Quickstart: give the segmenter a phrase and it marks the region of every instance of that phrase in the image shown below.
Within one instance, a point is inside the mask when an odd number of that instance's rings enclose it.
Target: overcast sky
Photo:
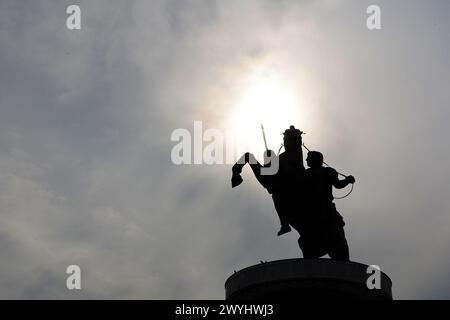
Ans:
[[[0,298],[62,298],[223,299],[225,279],[234,271],[265,260],[301,257],[295,232],[277,238],[279,227],[271,198],[246,169],[243,183],[237,190],[230,187],[230,165],[174,165],[170,157],[174,142],[169,138],[177,127],[192,131],[194,120],[201,120],[205,128],[227,129],[224,125],[239,92],[239,84],[256,68],[263,66],[269,74],[285,77],[303,99],[302,112],[309,117],[292,118],[289,122],[307,131],[304,142],[325,154],[325,160],[342,172],[353,174],[357,181],[351,197],[335,201],[345,220],[352,261],[377,265],[392,278],[394,298],[450,298],[450,134],[449,1],[342,1],[338,0],[316,1],[211,0],[195,1],[76,1],[82,9],[82,30],[70,31],[66,28],[66,8],[72,1],[50,1],[0,0]],[[66,290],[66,266],[77,263],[82,269],[82,291]],[[366,28],[366,7],[377,3],[382,9],[382,30],[371,31]],[[282,140],[270,142],[274,150]]]

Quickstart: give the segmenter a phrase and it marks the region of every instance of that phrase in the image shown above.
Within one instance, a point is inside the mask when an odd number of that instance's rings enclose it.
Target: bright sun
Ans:
[[[289,83],[277,75],[272,74],[268,75],[252,75],[243,85],[242,90],[235,106],[230,115],[229,126],[234,137],[237,150],[254,152],[258,159],[264,150],[264,144],[261,129],[261,124],[264,125],[268,146],[272,150],[278,151],[282,141],[281,133],[291,125],[299,126],[305,122],[302,101],[298,91],[291,87]],[[303,119],[299,118],[303,115]]]

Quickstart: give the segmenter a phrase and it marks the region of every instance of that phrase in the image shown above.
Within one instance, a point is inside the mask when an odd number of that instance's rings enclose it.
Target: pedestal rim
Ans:
[[[362,290],[366,289],[371,292],[367,286],[367,280],[372,274],[367,272],[369,265],[353,261],[345,261],[322,258],[317,259],[291,258],[289,259],[275,260],[252,265],[235,272],[226,279],[225,286],[226,298],[233,296],[250,288],[259,286],[270,285],[277,283],[291,283],[299,285],[298,290],[303,290],[303,283],[317,282],[318,288],[325,286],[326,291],[326,283],[342,284],[346,283],[354,287],[358,287]],[[388,275],[380,270],[381,284],[381,288],[377,292],[367,293],[371,295],[381,294],[392,300],[392,281]]]

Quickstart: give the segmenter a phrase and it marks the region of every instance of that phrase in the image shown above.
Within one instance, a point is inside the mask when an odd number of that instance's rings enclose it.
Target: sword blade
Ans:
[[[262,133],[265,146],[266,150],[268,150],[267,142],[264,129],[263,124],[261,124]]]

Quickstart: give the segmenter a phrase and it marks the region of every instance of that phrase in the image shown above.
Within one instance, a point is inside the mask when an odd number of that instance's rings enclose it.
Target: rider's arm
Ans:
[[[338,179],[340,178],[336,178],[335,182],[333,184],[334,187],[338,189],[341,189],[346,187],[349,183],[347,180],[348,179],[340,180]]]
[[[333,186],[338,189],[340,189],[345,188],[348,184],[356,182],[353,176],[348,176],[344,179],[343,180],[339,180],[337,171],[333,169],[329,168],[332,170],[333,170],[332,177],[333,175]]]
[[[258,181],[269,193],[273,193],[274,181],[274,176],[278,170],[278,158],[272,150],[267,150],[264,155],[264,160],[265,164],[262,165],[253,157],[249,163],[251,168],[255,175]],[[271,155],[271,157],[268,156]]]

